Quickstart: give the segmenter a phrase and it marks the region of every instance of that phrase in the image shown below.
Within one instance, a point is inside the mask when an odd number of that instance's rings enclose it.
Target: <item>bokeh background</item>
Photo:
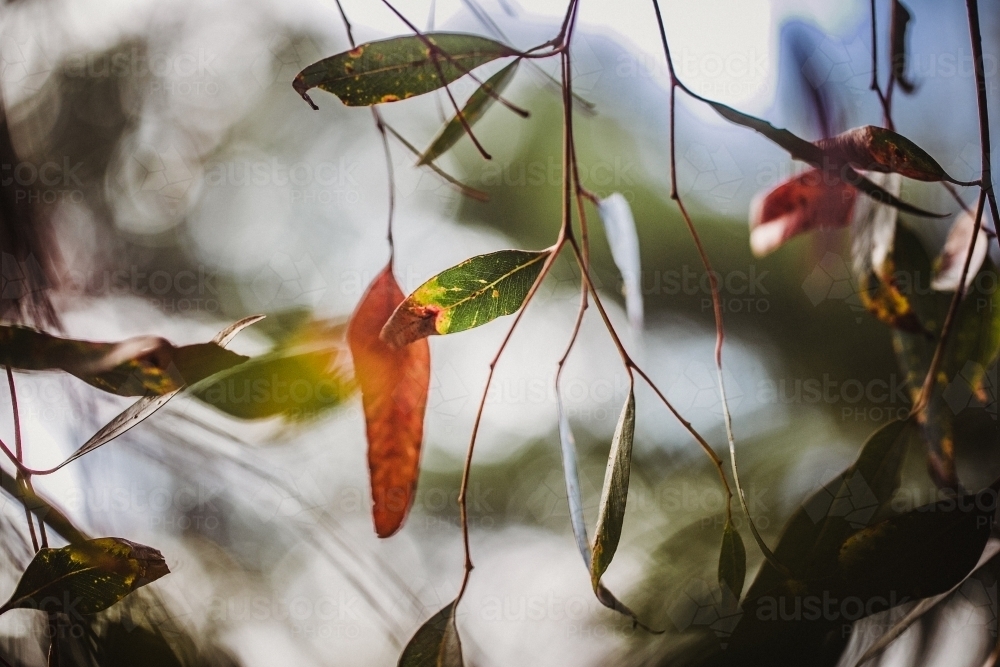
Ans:
[[[56,279],[47,286],[68,335],[104,341],[153,332],[179,344],[207,340],[230,321],[260,311],[270,317],[239,336],[233,349],[260,354],[305,331],[337,353],[317,373],[347,379],[350,363],[339,329],[388,257],[385,233],[388,187],[383,151],[370,114],[317,90],[315,112],[293,92],[290,81],[305,65],[349,47],[333,2],[21,0],[2,7],[0,86],[20,164],[3,166],[3,176],[32,192],[44,212]],[[371,529],[361,400],[346,388],[332,401],[291,400],[271,417],[241,421],[186,395],[120,439],[35,485],[90,533],[116,535],[161,548],[173,572],[115,615],[125,628],[154,627],[191,663],[257,665],[391,664],[417,626],[456,595],[463,570],[457,504],[460,468],[489,363],[508,325],[501,322],[431,342],[433,372],[419,491],[409,522],[396,537],[379,542]],[[726,324],[725,373],[750,509],[770,543],[801,498],[846,467],[869,432],[909,409],[888,331],[859,307],[846,232],[811,234],[760,260],[749,250],[747,218],[751,197],[799,170],[782,150],[682,96],[678,104],[676,147],[679,185],[721,279]],[[578,302],[578,280],[568,260],[560,260],[504,355],[487,400],[469,492],[474,574],[458,620],[470,665],[588,665],[651,662],[679,637],[650,638],[596,603],[572,539],[556,434],[555,363],[567,342]],[[633,331],[624,316],[621,280],[591,208],[594,271],[624,342],[676,406],[722,453],[725,443],[713,369],[714,330],[707,277],[669,194],[666,69],[650,4],[584,0],[573,46],[574,90],[595,104],[595,114],[578,114],[576,132],[584,185],[603,196],[620,191],[632,205],[640,236],[646,327]],[[669,1],[662,4],[679,74],[693,90],[816,139],[821,108],[835,131],[882,120],[871,82],[869,3],[774,0]],[[557,235],[560,205],[561,109],[557,88],[536,69],[522,65],[506,96],[532,113],[526,121],[497,105],[475,129],[494,159],[485,162],[465,138],[438,165],[491,196],[487,204],[466,198],[394,141],[396,274],[405,291],[473,254],[511,247],[543,248]],[[698,606],[713,582],[725,506],[713,467],[648,389],[638,391],[638,423],[624,540],[606,582],[658,625],[680,631],[717,620]],[[959,179],[977,178],[979,153],[975,91],[964,4],[911,0],[910,72],[918,91],[895,99],[895,124]],[[564,395],[579,447],[588,520],[593,520],[612,432],[628,389],[627,376],[593,309],[564,376]],[[128,403],[56,374],[18,375],[28,462],[44,468],[61,460]],[[420,26],[493,35],[472,9],[484,10],[515,47],[528,48],[556,34],[563,2],[415,0],[398,7]],[[935,644],[953,665],[982,657],[996,633],[996,580],[985,576],[963,596]],[[994,478],[981,433],[996,428],[996,404],[969,411],[958,439],[960,477],[973,489]],[[387,120],[420,149],[427,145],[448,113],[446,99],[434,94],[382,107]],[[30,557],[21,507],[5,496],[0,501],[4,553],[0,590],[9,590]],[[40,621],[26,611],[0,618],[0,646],[22,664],[41,664]],[[344,1],[359,42],[405,33],[407,29],[376,0]],[[996,98],[1000,10],[982,3],[990,100]],[[934,493],[918,449],[908,459],[904,502],[921,505]],[[905,233],[935,254],[951,222],[903,218]],[[954,212],[956,206],[939,187],[907,182],[903,194],[918,205]],[[906,665],[922,638],[911,636],[889,658]],[[741,522],[752,572],[761,560]],[[4,259],[4,281],[16,281],[19,268]],[[879,2],[883,45],[889,5]],[[808,382],[823,385],[821,398],[801,390]],[[473,91],[464,80],[453,87],[459,99]],[[3,409],[0,430],[12,433],[11,415]],[[929,289],[930,274],[916,277],[916,289]],[[556,61],[537,65],[556,75]]]

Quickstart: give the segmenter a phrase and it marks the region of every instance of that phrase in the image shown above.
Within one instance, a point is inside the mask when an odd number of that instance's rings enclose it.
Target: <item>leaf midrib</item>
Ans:
[[[477,299],[481,296],[488,290],[495,288],[499,283],[518,272],[547,257],[549,253],[545,251],[541,251],[538,255],[527,262],[520,265],[491,282],[480,288],[466,297],[448,306],[442,308],[442,312],[452,310],[470,301]]]

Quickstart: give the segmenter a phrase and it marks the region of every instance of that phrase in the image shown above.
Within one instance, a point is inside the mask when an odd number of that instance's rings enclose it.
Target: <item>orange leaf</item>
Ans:
[[[392,349],[379,339],[379,333],[404,296],[392,273],[391,263],[373,280],[354,313],[348,326],[348,341],[353,358],[356,378],[361,390],[366,422],[375,529],[379,537],[389,537],[401,527],[412,504],[418,476],[424,417],[430,377],[430,354],[427,339],[421,339],[399,349]]]
[[[751,206],[750,220],[751,234],[751,248],[756,256],[762,256],[771,252],[796,235],[813,230],[842,228],[850,223],[857,192],[854,188],[830,174],[825,174],[818,169],[811,169],[780,184],[765,195],[756,197]]]

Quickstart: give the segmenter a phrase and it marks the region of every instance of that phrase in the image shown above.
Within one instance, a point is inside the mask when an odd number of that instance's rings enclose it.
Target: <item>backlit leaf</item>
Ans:
[[[548,250],[540,251],[504,250],[474,257],[446,270],[424,283],[398,306],[382,330],[379,337],[391,347],[398,348],[430,335],[455,333],[483,325],[501,316],[512,314],[520,308],[550,254]]]
[[[631,387],[628,397],[617,424],[611,446],[601,498],[592,552],[591,577],[593,588],[598,591],[600,579],[611,563],[620,540],[625,513],[628,490],[635,422],[635,400],[633,391]]]
[[[166,563],[158,550],[119,538],[99,538],[57,549],[44,548],[38,551],[24,572],[11,597],[0,609],[0,613],[17,608],[24,608],[83,615],[99,612],[121,600],[131,592],[169,573]]]
[[[398,667],[460,667],[464,666],[461,644],[455,619],[456,600],[444,607],[421,626],[405,647],[398,662]]]
[[[476,123],[492,105],[496,96],[500,95],[513,77],[520,60],[514,60],[483,83],[470,97],[462,109],[462,116],[470,127]],[[462,122],[457,113],[444,127],[418,161],[418,165],[424,165],[432,162],[452,147],[466,133]]]
[[[742,593],[745,580],[746,570],[746,550],[740,534],[733,525],[731,521],[727,520],[724,529],[718,568],[718,579],[721,586],[729,590],[737,601]]]
[[[784,182],[765,194],[756,196],[751,205],[750,222],[751,231],[750,242],[753,253],[759,257],[768,254],[795,236],[808,231],[843,228],[850,224],[856,198],[856,189],[838,179],[827,176],[820,169],[811,169]]]
[[[348,338],[354,363],[355,377],[361,389],[366,422],[375,532],[381,537],[389,537],[401,527],[413,502],[419,470],[424,418],[430,379],[430,353],[427,339],[421,339],[398,349],[391,348],[378,337],[382,328],[404,297],[393,275],[389,264],[373,281],[353,314],[348,329]]]
[[[272,351],[210,378],[191,387],[191,395],[225,413],[240,419],[258,419],[280,416],[290,421],[301,421],[315,418],[342,404],[352,393],[353,387],[345,367],[346,351],[343,339],[343,327],[323,322],[311,322],[289,339],[284,341]]]
[[[470,34],[434,32],[423,35],[441,51],[434,52],[416,35],[403,36],[362,44],[351,50],[326,58],[303,69],[294,79],[293,88],[316,109],[307,91],[316,86],[334,94],[347,106],[365,106],[396,101],[433,91],[461,77],[467,72],[495,59],[516,54],[511,48],[493,40]]]
[[[931,339],[933,335],[927,330],[914,310],[908,297],[900,290],[895,281],[892,259],[886,259],[883,269],[885,276],[881,278],[873,273],[861,276],[858,288],[858,297],[863,306],[880,321],[894,329],[919,334]]]
[[[177,347],[159,336],[140,336],[116,343],[94,342],[62,338],[21,326],[0,325],[0,365],[23,370],[63,370],[100,389],[122,396],[140,396],[150,394],[164,394],[246,361],[247,357],[228,351],[213,342]]]
[[[641,281],[641,266],[639,242],[635,222],[629,205],[624,196],[619,193],[615,193],[599,201],[598,208],[613,258],[623,278],[626,309],[631,325],[638,330],[642,328],[644,315]]]

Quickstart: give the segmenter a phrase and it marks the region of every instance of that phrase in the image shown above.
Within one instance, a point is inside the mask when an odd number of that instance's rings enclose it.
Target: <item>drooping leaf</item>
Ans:
[[[930,287],[940,291],[957,291],[966,259],[975,229],[975,213],[963,210],[956,217],[941,253],[934,264],[934,277]],[[974,282],[987,255],[990,239],[986,232],[981,228],[978,233],[965,284],[966,289]]]
[[[352,393],[353,387],[345,367],[346,355],[342,325],[325,322],[310,322],[270,352],[192,386],[191,395],[225,413],[240,419],[259,419],[280,416],[289,421],[304,421],[319,417],[343,403]]]
[[[751,204],[750,223],[751,231],[750,242],[753,253],[759,258],[773,251],[795,236],[808,231],[842,228],[850,224],[857,191],[851,186],[836,178],[827,177],[820,169],[811,169],[782,183],[767,193],[756,197]]]
[[[635,222],[629,205],[624,196],[619,193],[615,193],[599,201],[598,208],[612,256],[623,278],[626,309],[631,325],[637,330],[642,330],[644,315],[641,281],[641,267],[639,242]]]
[[[734,599],[738,600],[742,592],[745,580],[746,570],[746,550],[740,534],[733,525],[731,521],[727,520],[724,529],[718,568],[718,579],[721,586],[731,592]]]
[[[635,422],[635,400],[633,391],[631,387],[628,397],[619,419],[612,441],[601,498],[592,551],[591,568],[591,578],[594,589],[598,590],[601,578],[611,563],[619,543],[625,514],[628,490]]]
[[[28,371],[62,370],[102,390],[123,396],[161,395],[246,361],[247,357],[228,351],[213,342],[177,347],[159,336],[141,336],[116,343],[94,342],[62,338],[21,326],[0,325],[0,365]]]
[[[893,0],[891,31],[891,52],[890,59],[893,77],[905,94],[913,94],[916,85],[907,78],[906,70],[907,66],[907,58],[906,39],[909,23],[912,19],[912,15],[900,0]]]
[[[483,64],[502,57],[517,55],[513,49],[493,40],[470,34],[432,32],[424,35],[436,48],[432,49],[417,35],[402,36],[362,44],[351,50],[321,60],[303,69],[294,79],[293,87],[313,108],[317,108],[308,95],[308,89],[318,87],[334,94],[347,106],[366,106],[397,101],[436,90]]]
[[[425,165],[438,175],[438,176],[455,187],[464,195],[481,202],[485,202],[489,200],[489,194],[482,191],[462,183],[457,179],[441,169],[432,162]],[[385,128],[394,136],[412,153],[418,158],[422,157],[420,151],[407,140],[397,131],[390,125],[383,123]]]
[[[483,325],[501,316],[512,314],[521,307],[551,251],[504,250],[471,258],[440,273],[423,284],[397,307],[380,334],[381,339],[393,348],[398,348],[430,335],[455,333]]]
[[[413,502],[418,476],[423,433],[424,415],[430,380],[430,354],[428,340],[421,339],[398,349],[389,348],[379,337],[382,328],[404,297],[393,275],[391,263],[374,279],[352,316],[348,330],[348,338],[354,363],[355,377],[361,389],[366,423],[374,524],[378,537],[389,537],[401,527]]]
[[[571,524],[578,548],[589,571],[591,564],[591,552],[590,545],[588,540],[578,470],[578,461],[575,440],[569,422],[562,404],[561,396],[557,396],[558,422],[558,429]]]
[[[154,396],[144,396],[105,425],[75,452],[57,466],[43,472],[47,474],[58,470],[75,460],[118,437],[143,421],[165,405],[182,387],[165,394]],[[242,319],[224,329],[212,339],[212,343],[225,348],[240,331],[265,317],[261,315],[254,315]]]
[[[104,610],[122,599],[134,590],[170,573],[161,553],[155,549],[119,538],[108,537],[95,539],[57,549],[44,548],[38,551],[24,572],[9,600],[0,609],[0,613],[17,608],[23,608],[70,614],[88,615]]]
[[[894,207],[905,212],[924,217],[940,218],[945,216],[924,210],[901,200],[856,171],[848,164],[840,163],[819,146],[803,139],[784,129],[780,129],[761,119],[743,113],[717,102],[703,100],[718,113],[729,121],[757,131],[790,153],[793,158],[802,161],[833,175],[880,202]]]
[[[513,61],[484,82],[470,97],[462,109],[462,116],[468,126],[474,125],[492,105],[496,96],[500,95],[513,77],[520,60]],[[456,114],[442,129],[418,161],[418,165],[425,165],[432,162],[452,147],[463,135],[465,131],[461,118]]]
[[[924,181],[946,181],[963,184],[949,176],[936,160],[916,144],[904,136],[886,128],[869,125],[853,128],[831,138],[818,141],[816,145],[826,152],[826,156],[841,164],[849,164],[858,169],[886,173],[897,173],[908,178]]]
[[[398,667],[464,667],[461,644],[455,618],[455,607],[459,601],[455,600],[439,611],[420,627],[404,649],[398,663]]]
[[[589,572],[591,568],[592,556],[586,528],[578,471],[576,447],[575,440],[563,407],[561,397],[557,395],[558,427],[571,524],[578,549]],[[596,598],[606,607],[619,612],[630,618],[638,627],[655,634],[656,632],[641,622],[635,612],[625,605],[600,582],[595,590]]]

